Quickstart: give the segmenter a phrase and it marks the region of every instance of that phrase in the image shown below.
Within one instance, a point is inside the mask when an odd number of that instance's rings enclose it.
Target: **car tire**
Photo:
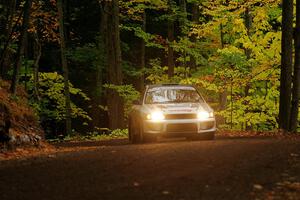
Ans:
[[[215,138],[215,132],[210,132],[208,133],[203,133],[205,134],[201,136],[201,139],[204,140],[214,140]]]
[[[140,130],[139,126],[135,126],[131,117],[129,120],[129,127],[128,125],[129,132],[128,137],[129,135],[129,140],[132,144],[136,144],[141,143],[141,136],[140,132],[139,128]]]
[[[147,143],[152,143],[157,141],[157,136],[156,136],[152,134],[145,134],[143,130],[143,126],[141,120],[135,120],[139,123],[133,123],[135,122],[131,119],[129,119],[129,124],[128,128],[129,132],[129,140],[132,144]]]
[[[156,136],[152,134],[145,134],[144,132],[143,138],[143,142],[146,143],[153,143],[157,141],[157,136]]]
[[[156,135],[150,134],[145,133],[144,131],[143,124],[141,120],[138,120],[138,126],[137,131],[138,129],[138,134],[137,134],[139,137],[139,143],[152,143],[157,141],[157,139]]]
[[[133,143],[132,142],[133,138],[133,126],[131,121],[132,121],[130,117],[128,120],[128,138],[129,142]]]

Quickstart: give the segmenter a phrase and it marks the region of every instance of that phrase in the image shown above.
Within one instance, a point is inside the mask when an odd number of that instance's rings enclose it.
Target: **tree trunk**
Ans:
[[[145,56],[146,52],[145,40],[142,38],[138,38],[138,53],[139,57],[138,61],[136,65],[136,69],[139,71],[143,72],[143,71],[145,68]],[[133,82],[135,89],[141,93],[144,91],[144,84],[145,80],[144,73],[141,73],[141,75],[134,78]],[[143,32],[146,32],[146,22],[147,18],[146,14],[146,10],[144,9],[142,13],[142,17],[141,28]]]
[[[245,17],[244,21],[246,29],[247,29],[247,34],[249,38],[250,36],[250,30],[252,26],[252,18],[250,13],[250,9],[248,8],[246,8],[245,13]],[[251,54],[251,50],[246,48],[244,49],[245,53],[246,56],[248,60],[249,58],[250,60]]]
[[[228,96],[227,87],[227,82],[225,78],[223,86],[223,91],[220,92],[219,97],[219,110],[222,111],[226,109],[227,103],[227,94]],[[225,45],[224,42],[224,37],[223,26],[224,25],[220,24],[220,37],[221,45],[221,49],[223,49]],[[225,124],[226,122],[225,118],[222,116],[220,116],[219,120],[219,124]]]
[[[193,3],[192,10],[192,22],[195,24],[199,24],[199,20],[200,14],[199,5],[197,3]],[[197,66],[196,59],[193,57],[195,56],[191,56],[190,60],[190,64],[189,65],[192,70],[196,70]],[[196,35],[193,34],[191,37],[191,41],[194,43],[196,43],[197,40]]]
[[[66,107],[65,109],[66,125],[66,134],[69,135],[71,134],[71,104],[69,86],[69,74],[67,62],[66,53],[66,48],[64,32],[64,24],[63,7],[62,0],[58,0],[57,3],[58,12],[59,18],[59,25],[60,41],[61,59],[63,71],[64,79],[64,87]]]
[[[245,17],[244,21],[246,29],[247,29],[247,34],[250,39],[250,32],[252,25],[252,17],[250,13],[250,9],[248,8],[246,8],[245,13]],[[245,87],[244,90],[244,95],[246,98],[249,94],[249,90],[251,89],[251,83],[249,82],[247,82]],[[251,57],[251,49],[245,48],[244,49],[245,54],[247,58],[248,61]],[[245,122],[245,127],[246,131],[248,131],[252,129],[252,127],[247,125],[247,122]],[[246,109],[245,113],[249,112]]]
[[[279,128],[288,131],[289,127],[290,118],[291,104],[291,85],[292,79],[291,81],[293,58],[293,0],[283,0],[282,9],[282,43],[281,66],[280,89],[280,97],[279,120]]]
[[[174,76],[174,51],[172,47],[171,48],[172,43],[174,40],[174,22],[170,20],[168,23],[168,77],[171,78]]]
[[[0,68],[1,76],[4,77],[5,75],[5,71],[7,71],[6,67],[10,65],[10,63],[7,63],[7,52],[5,47],[6,45],[5,44],[10,40],[10,36],[12,31],[13,19],[15,11],[16,4],[16,0],[1,0],[0,3],[1,6],[0,11],[2,13],[0,17],[0,44],[3,45],[0,49],[1,60],[0,64],[1,70]],[[2,58],[3,56],[3,60]]]
[[[182,14],[182,16],[179,20],[179,24],[181,31],[181,35],[184,35],[186,33],[186,29],[187,15],[187,9],[186,0],[179,0],[179,5],[180,11]]]
[[[66,46],[68,46],[68,45],[70,41],[70,36],[71,32],[70,27],[70,0],[63,0],[63,4],[64,18],[64,33]]]
[[[32,3],[32,0],[26,0],[24,7],[23,22],[21,33],[20,37],[19,44],[16,56],[16,61],[14,65],[14,67],[12,81],[10,89],[11,93],[14,95],[16,94],[16,90],[19,80],[19,73],[22,62],[22,58],[26,41],[27,36],[27,32],[29,25],[30,11]]]
[[[90,115],[92,119],[91,124],[91,128],[95,130],[95,131],[99,131],[100,130],[96,128],[101,128],[102,124],[106,124],[104,123],[106,122],[103,123],[103,110],[99,106],[105,104],[105,100],[102,95],[103,95],[103,82],[106,80],[103,80],[105,71],[104,70],[105,68],[108,69],[106,61],[105,63],[104,61],[103,65],[99,63],[97,66],[95,76],[95,86],[93,89],[93,94],[91,101],[92,106],[90,110]],[[108,46],[106,45],[107,37],[106,39],[107,31],[107,19],[108,15],[106,14],[110,11],[108,11],[107,4],[104,2],[99,2],[99,3],[101,14],[100,30],[101,36],[99,40],[97,41],[98,43],[98,50],[100,54],[106,54],[105,50],[102,48]]]
[[[6,21],[4,22],[0,22],[1,24],[3,23],[4,39],[1,42],[1,44],[4,44],[1,52],[0,65],[0,73],[3,78],[6,78],[7,72],[8,71],[12,61],[11,60],[10,58],[13,53],[10,50],[9,52],[9,48],[8,48],[10,44],[12,39],[13,31],[21,19],[23,12],[21,12],[16,23],[15,22],[15,26],[13,28],[13,23],[16,6],[16,0],[10,0],[12,1],[6,0],[3,1],[5,2],[9,1],[9,11],[7,12]],[[8,4],[7,2],[6,5]]]
[[[34,72],[34,82],[33,80],[34,88],[34,95],[37,100],[41,99],[39,97],[39,63],[42,53],[42,47],[37,33],[34,33],[34,62],[33,66]]]
[[[105,10],[104,8],[104,13],[107,18],[105,39],[106,43],[106,50],[108,69],[107,68],[108,74],[108,79],[109,83],[117,86],[122,85],[122,81],[123,75],[122,76],[121,55],[120,41],[119,18],[119,11],[118,0],[114,0],[110,1],[105,1],[104,4],[109,9]],[[115,129],[124,128],[124,108],[123,101],[116,90],[108,89],[107,94],[107,101],[109,121],[109,128],[113,130]]]
[[[291,113],[290,122],[290,131],[292,132],[296,132],[298,127],[299,122],[298,121],[299,104],[300,86],[300,0],[296,0],[296,26],[294,35],[295,39],[295,44],[294,42],[295,48],[295,58],[294,69],[293,82],[292,101]]]
[[[0,0],[0,14],[1,12],[0,17],[0,55],[4,54],[3,53],[4,48],[3,47],[4,42],[5,44],[6,38],[6,26],[8,22],[4,16],[5,15],[3,14],[7,12],[7,8],[6,1],[4,0]],[[0,62],[1,66],[1,74],[0,78],[3,77],[3,68],[1,63]]]
[[[141,70],[145,69],[145,52],[146,48],[144,39],[141,38],[140,41],[140,61],[139,70]],[[136,87],[138,91],[142,93],[144,89],[144,75],[142,74],[138,79],[137,87]],[[142,28],[143,31],[146,32],[146,22],[147,18],[146,14],[146,10],[145,9],[142,15],[143,15]]]
[[[168,53],[167,57],[168,69],[168,77],[171,78],[174,76],[174,66],[175,68],[174,59],[174,51],[171,45],[173,45],[172,44],[174,40],[174,21],[173,19],[169,19],[168,22]],[[172,13],[172,0],[169,0],[169,11],[171,15]]]

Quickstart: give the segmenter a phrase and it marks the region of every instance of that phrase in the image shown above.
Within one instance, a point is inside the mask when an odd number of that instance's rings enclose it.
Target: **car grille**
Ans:
[[[165,117],[165,119],[195,119],[197,118],[197,114],[167,114]]]
[[[193,124],[168,124],[167,127],[167,132],[197,132],[197,124],[191,123]]]

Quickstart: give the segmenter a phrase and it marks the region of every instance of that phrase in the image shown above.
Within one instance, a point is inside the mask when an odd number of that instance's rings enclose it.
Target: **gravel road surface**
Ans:
[[[80,147],[92,147],[94,148],[65,152],[59,152],[49,155],[45,155],[33,158],[0,162],[0,199],[41,200],[51,199],[56,200],[64,199],[75,200],[91,199],[95,200],[118,199],[174,199],[178,200],[199,199],[226,199],[230,200],[255,199],[300,199],[300,138],[281,139],[269,137],[261,138],[218,138],[213,141],[202,141],[168,140],[152,144],[131,145],[125,140],[120,140],[101,142],[65,143],[57,145],[61,149]]]

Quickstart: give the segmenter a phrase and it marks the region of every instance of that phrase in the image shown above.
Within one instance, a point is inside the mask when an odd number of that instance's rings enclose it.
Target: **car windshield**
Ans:
[[[145,104],[157,104],[176,103],[199,103],[204,102],[202,98],[196,90],[195,88],[191,87],[187,87],[181,86],[183,87],[157,87],[149,89],[146,95],[145,102]]]

